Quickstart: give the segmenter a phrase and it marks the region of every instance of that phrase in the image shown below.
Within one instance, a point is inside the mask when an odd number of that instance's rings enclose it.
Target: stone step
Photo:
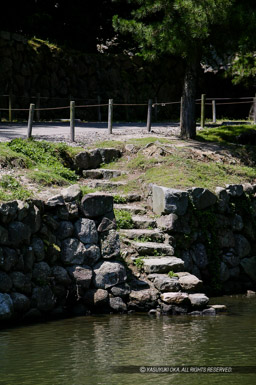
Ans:
[[[193,294],[185,293],[178,291],[180,292],[168,292],[161,294],[161,297],[160,297],[162,301],[168,304],[177,305],[184,306],[182,305],[187,305],[191,306],[193,310],[201,309],[205,308],[208,305],[209,299],[204,293],[197,293]]]
[[[168,273],[169,271],[173,271],[175,272],[184,270],[184,261],[179,258],[170,256],[165,256],[161,258],[154,257],[156,258],[145,257],[147,258],[142,258],[143,262],[143,266],[144,272],[148,274],[157,273]]]
[[[145,216],[132,216],[132,220],[134,225],[134,228],[139,229],[145,229],[150,228],[148,227],[155,228],[156,226],[156,221],[152,218]]]
[[[174,253],[174,249],[172,246],[161,243],[153,242],[144,242],[130,241],[130,245],[140,254],[138,255],[151,256],[172,256]]]
[[[84,178],[91,179],[109,179],[121,176],[127,174],[125,171],[109,169],[92,169],[90,170],[83,170],[83,172],[82,173]]]
[[[136,205],[116,204],[114,204],[114,208],[118,210],[124,210],[130,212],[132,215],[143,214],[141,215],[146,214],[147,210],[142,206]]]
[[[142,198],[141,195],[137,194],[133,194],[132,193],[128,194],[118,194],[113,196],[116,197],[116,200],[120,199],[120,202],[117,201],[116,204],[125,204],[135,202],[141,201]]]
[[[159,273],[151,273],[146,277],[151,281],[152,281],[155,287],[162,292],[175,291],[182,291],[190,293],[194,293],[203,288],[203,282],[193,275],[188,272],[184,272],[176,271],[173,276],[168,276],[168,274]]]
[[[119,234],[129,239],[145,242],[144,241],[158,242],[162,242],[165,240],[165,236],[160,230],[156,229],[151,230],[147,229],[128,229],[130,230],[124,229],[119,229]]]
[[[97,180],[92,180],[88,181],[87,186],[93,188],[104,188],[109,189],[126,186],[127,183],[126,182],[118,181],[112,182],[103,180],[99,180],[95,179]]]

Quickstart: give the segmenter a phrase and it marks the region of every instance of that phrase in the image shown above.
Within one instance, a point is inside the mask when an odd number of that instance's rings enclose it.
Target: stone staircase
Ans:
[[[148,291],[157,291],[159,296],[157,309],[154,311],[166,314],[184,314],[188,313],[191,315],[216,315],[217,312],[223,311],[225,307],[219,306],[208,306],[209,299],[206,295],[202,293],[203,287],[203,282],[195,276],[189,273],[184,271],[184,261],[174,256],[174,250],[171,237],[157,228],[157,223],[153,213],[143,205],[143,201],[140,203],[125,205],[116,204],[115,208],[129,211],[132,215],[132,220],[134,225],[134,229],[120,229],[119,232],[121,243],[122,256],[130,268],[140,281],[148,285],[148,288],[140,288],[141,295],[148,295]],[[155,313],[152,309],[151,313]]]
[[[121,255],[127,265],[132,272],[133,278],[131,285],[132,290],[130,294],[131,305],[134,305],[135,309],[139,308],[140,301],[149,304],[150,313],[175,314],[208,315],[215,315],[220,312],[225,310],[225,306],[218,305],[214,306],[208,306],[209,299],[206,295],[202,293],[203,287],[203,282],[195,276],[189,273],[184,271],[184,261],[174,255],[175,252],[172,237],[160,230],[157,226],[157,221],[155,216],[151,210],[143,203],[142,197],[136,194],[121,195],[125,203],[117,203],[113,205],[116,210],[123,210],[129,212],[132,218],[133,229],[119,229],[121,245]],[[114,182],[110,180],[123,174],[119,170],[101,169],[95,169],[93,170],[83,170],[83,176],[88,179],[88,186],[96,188],[111,188],[114,195],[115,188],[121,185],[124,186],[126,182]],[[156,298],[158,306],[154,309],[150,308],[152,303],[156,304]]]

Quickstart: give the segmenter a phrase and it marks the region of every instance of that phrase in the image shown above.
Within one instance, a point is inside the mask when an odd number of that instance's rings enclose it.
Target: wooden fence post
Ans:
[[[75,101],[70,101],[70,138],[71,142],[74,142],[75,140]]]
[[[214,100],[212,100],[212,123],[214,123],[215,125],[216,121],[216,101]]]
[[[113,99],[109,99],[108,110],[108,133],[111,134],[112,134],[113,117]]]
[[[207,95],[203,94],[201,96],[201,127],[204,128],[205,126],[205,100],[206,96]]]
[[[151,132],[151,128],[152,116],[152,99],[149,99],[148,101],[148,105],[147,120],[147,132]]]
[[[98,106],[98,120],[100,123],[102,118],[101,117],[101,105],[100,107],[101,101],[101,97],[99,96],[97,96]]]
[[[40,109],[39,111],[40,107],[40,93],[37,93],[36,96],[36,106],[37,112],[36,110],[37,121],[40,121]]]
[[[34,115],[35,104],[30,104],[29,112],[28,125],[27,138],[31,138],[32,134],[32,127],[33,123]]]
[[[9,98],[9,122],[12,122],[12,94],[10,91]]]
[[[181,97],[180,106],[180,130],[181,128],[182,123],[183,117],[182,119],[183,111],[183,97]]]

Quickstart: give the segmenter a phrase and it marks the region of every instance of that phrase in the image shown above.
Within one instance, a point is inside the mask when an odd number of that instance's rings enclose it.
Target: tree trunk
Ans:
[[[200,62],[197,57],[197,55],[195,55],[194,59],[187,62],[187,65],[184,80],[182,100],[182,107],[181,120],[180,124],[181,132],[180,136],[185,139],[188,138],[193,139],[196,135],[196,125],[195,106],[196,88],[197,72]]]

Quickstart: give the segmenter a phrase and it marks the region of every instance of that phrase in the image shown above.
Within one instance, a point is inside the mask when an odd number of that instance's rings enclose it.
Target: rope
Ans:
[[[251,104],[254,101],[255,97],[243,97],[241,98],[207,98],[206,100],[241,100],[246,100],[248,101],[228,102],[220,103],[216,103],[216,106],[225,105],[247,104]],[[70,109],[70,106],[64,106],[62,107],[55,107],[39,108],[35,108],[34,111],[46,111],[57,110]],[[160,106],[164,107],[168,105],[180,104],[182,102],[178,101],[176,102],[161,102],[153,103],[152,106],[154,109],[156,106]],[[106,107],[109,105],[107,104],[94,104],[90,105],[86,104],[87,105],[76,105],[75,108]],[[114,103],[113,106],[148,106],[148,104],[144,103],[134,104],[130,103],[126,104],[118,103]],[[12,111],[29,111],[29,108],[20,109],[16,108],[11,108],[11,112]],[[0,111],[9,111],[10,109],[8,108],[0,108]],[[201,100],[202,99],[196,99],[196,104],[200,104]],[[210,103],[205,103],[205,105],[209,106],[213,105]],[[57,99],[66,99],[64,98],[54,98]],[[0,95],[1,96],[10,96],[8,95]],[[253,100],[248,100],[248,99],[252,99]]]
[[[97,104],[93,105],[81,105],[77,106],[76,104],[75,108],[82,108],[97,107],[104,107],[109,105],[107,104]]]
[[[71,106],[66,106],[64,107],[60,107],[44,108],[36,108],[33,110],[37,111],[41,111],[52,110],[54,110],[69,109],[70,107]]]
[[[162,106],[169,105],[178,104],[182,103],[179,101],[177,102],[161,102],[163,103],[158,102],[153,104],[152,107],[158,106],[158,105]]]
[[[253,102],[251,101],[245,101],[243,102],[228,102],[220,103],[216,103],[216,107],[218,104],[219,106],[224,105],[229,105],[244,104],[250,104]],[[212,105],[211,103],[205,103],[205,105],[213,106]],[[198,102],[195,104],[199,105],[202,104]]]
[[[232,97],[234,98],[206,98],[206,100],[237,100],[250,99],[254,99],[254,97],[239,97],[241,98],[237,97]]]
[[[118,104],[114,103],[113,106],[148,106],[148,104]]]
[[[236,104],[234,105],[239,104],[250,104],[253,102],[251,101],[246,101],[242,102],[228,102],[220,103],[216,103],[216,105],[227,105]]]

